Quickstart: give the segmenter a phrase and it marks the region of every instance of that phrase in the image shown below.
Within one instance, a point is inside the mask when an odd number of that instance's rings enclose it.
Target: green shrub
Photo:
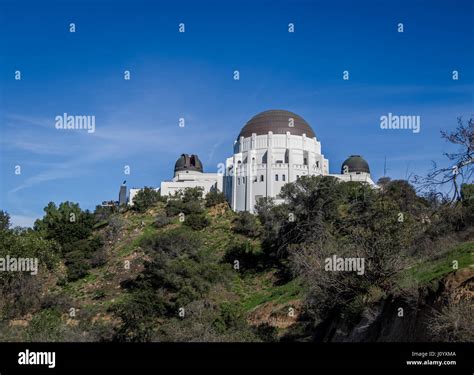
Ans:
[[[210,223],[209,219],[203,214],[192,214],[185,216],[184,225],[185,225],[197,231],[201,230],[208,226]]]
[[[226,251],[224,257],[224,261],[233,264],[238,260],[240,268],[245,270],[254,269],[258,266],[262,260],[262,252],[260,248],[252,243],[253,242],[246,240],[248,241],[244,241],[231,244],[229,248]]]
[[[216,191],[211,191],[206,195],[205,199],[205,203],[206,207],[212,207],[226,202],[226,200],[225,196],[222,192]]]
[[[89,260],[86,255],[79,251],[72,251],[67,253],[65,259],[65,264],[67,268],[67,281],[74,281],[82,278],[87,275],[88,271],[91,267]]]
[[[165,200],[165,198],[162,198],[160,192],[150,187],[145,187],[137,193],[133,199],[133,210],[140,212],[144,212],[148,209],[154,206],[159,202]]]
[[[84,239],[71,244],[67,244],[65,248],[67,252],[65,256],[65,264],[67,268],[67,277],[68,281],[75,281],[87,275],[87,271],[92,267],[95,267],[104,264],[106,260],[106,256],[105,252],[101,254],[102,241],[97,235],[91,239]]]
[[[158,229],[166,226],[171,223],[171,219],[169,217],[161,215],[160,215],[156,217],[154,221],[153,226]]]
[[[233,228],[234,232],[242,234],[249,237],[257,237],[259,234],[259,223],[256,216],[248,212],[244,211],[243,212],[239,212],[233,222],[234,226]]]
[[[165,208],[167,216],[172,217],[182,213],[186,215],[195,214],[200,214],[204,211],[200,201],[189,201],[185,202],[179,198],[174,198],[169,200],[168,200],[167,204]]]
[[[245,313],[240,305],[238,304],[227,302],[225,302],[219,305],[219,316],[215,319],[214,324],[218,332],[223,333],[230,330],[239,330],[246,327],[247,323],[245,317]]]
[[[26,337],[27,341],[42,342],[51,342],[60,341],[62,337],[62,327],[61,316],[60,312],[56,309],[47,309],[41,311],[34,315],[32,320],[30,322],[26,331]]]

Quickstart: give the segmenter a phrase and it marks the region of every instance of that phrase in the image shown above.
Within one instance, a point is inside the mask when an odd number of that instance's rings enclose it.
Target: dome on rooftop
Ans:
[[[351,155],[349,158],[344,161],[341,167],[341,174],[350,173],[370,173],[369,165],[368,164],[366,160],[364,159],[359,155]]]
[[[260,113],[251,118],[240,131],[238,139],[242,136],[245,137],[251,137],[254,132],[257,135],[264,135],[271,131],[275,134],[285,134],[288,132],[293,135],[301,135],[306,134],[307,137],[312,138],[316,137],[316,136],[310,125],[300,116],[292,112],[284,110],[269,110]]]
[[[203,172],[203,168],[202,164],[197,155],[193,155],[189,156],[188,154],[182,154],[178,159],[175,164],[174,172],[187,171],[194,171]]]

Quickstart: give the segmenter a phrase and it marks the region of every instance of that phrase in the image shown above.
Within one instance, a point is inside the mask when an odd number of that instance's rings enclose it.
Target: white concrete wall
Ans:
[[[363,172],[358,173],[354,172],[350,173],[340,174],[334,174],[330,175],[333,176],[342,180],[346,182],[352,181],[359,182],[365,182],[371,185],[372,186],[376,187],[376,185],[371,178],[371,175],[367,173]]]
[[[203,197],[211,190],[223,191],[223,183],[224,179],[222,175],[215,173],[203,173],[195,171],[181,171],[176,173],[174,178],[170,181],[163,181],[161,184],[161,196],[171,196],[178,192],[188,188],[203,187]]]

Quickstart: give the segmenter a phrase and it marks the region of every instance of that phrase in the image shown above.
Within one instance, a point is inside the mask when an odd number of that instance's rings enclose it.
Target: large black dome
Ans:
[[[341,172],[342,174],[347,173],[355,173],[359,172],[370,173],[369,165],[368,164],[366,160],[364,159],[359,155],[351,155],[349,158],[344,161],[341,167]]]
[[[241,136],[246,137],[250,137],[254,133],[257,135],[263,135],[271,131],[275,134],[285,134],[288,132],[293,135],[301,135],[306,134],[307,137],[312,138],[316,136],[310,125],[300,116],[292,112],[284,110],[269,110],[260,113],[250,119],[242,129],[238,137],[238,140]],[[293,127],[290,126],[290,119],[293,119]]]
[[[203,172],[203,168],[202,164],[197,155],[193,155],[189,156],[188,154],[182,154],[178,159],[175,164],[174,172],[190,170],[195,171]]]

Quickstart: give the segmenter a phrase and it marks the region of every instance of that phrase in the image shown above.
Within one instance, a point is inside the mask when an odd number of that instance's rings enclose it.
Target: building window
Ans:
[[[296,179],[299,179],[300,176],[298,175],[296,175]]]
[[[245,184],[246,182],[246,177],[243,177],[242,179],[242,183]]]
[[[238,183],[239,186],[240,184],[240,176],[237,181]]]
[[[261,175],[260,177],[260,181],[263,182],[264,180],[264,175]]]
[[[284,173],[282,176],[282,181],[286,181],[286,176]]]
[[[279,177],[277,173],[275,176],[275,181],[278,181],[279,179]]]
[[[316,167],[319,168],[319,161],[316,161]]]

